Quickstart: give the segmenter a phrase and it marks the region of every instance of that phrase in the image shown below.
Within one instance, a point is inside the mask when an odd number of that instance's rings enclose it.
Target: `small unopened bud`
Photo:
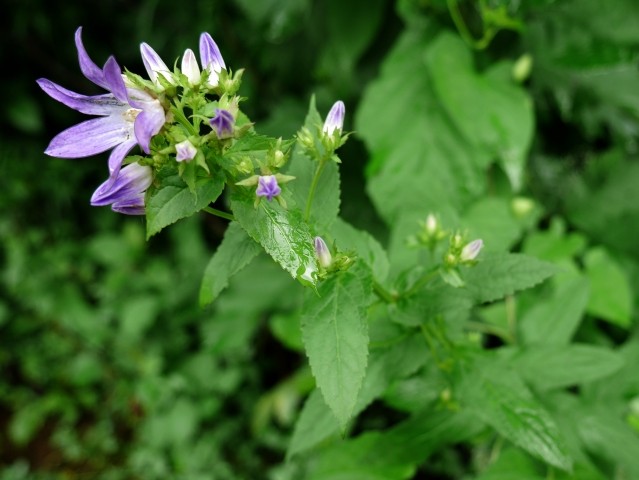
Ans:
[[[426,223],[426,231],[429,236],[434,236],[438,228],[438,222],[434,214],[430,213],[427,218]]]
[[[324,133],[330,136],[337,130],[337,131],[341,132],[343,125],[345,113],[345,106],[342,100],[335,102],[328,114],[324,123],[323,128]]]
[[[465,246],[462,251],[460,255],[460,262],[468,262],[473,260],[477,257],[481,250],[483,246],[483,241],[480,239],[476,239]]]
[[[331,265],[332,261],[332,257],[330,252],[325,242],[321,237],[317,236],[314,240],[315,251],[319,263],[323,268],[327,268]]]
[[[266,175],[264,176],[259,176],[258,181],[258,186],[256,192],[257,197],[266,197],[270,201],[281,193],[281,189],[278,184],[277,178],[273,175]]]
[[[189,140],[185,140],[175,145],[176,151],[176,161],[180,162],[184,161],[188,162],[192,160],[195,156],[197,154],[197,150],[193,144]]]
[[[193,86],[199,84],[201,77],[201,73],[194,53],[191,49],[187,49],[184,54],[182,58],[181,69],[182,73],[186,76],[189,82]]]

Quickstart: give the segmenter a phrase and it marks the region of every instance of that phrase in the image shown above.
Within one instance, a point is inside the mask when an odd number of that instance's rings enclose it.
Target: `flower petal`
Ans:
[[[97,118],[83,122],[65,130],[54,137],[45,151],[45,153],[51,156],[65,158],[78,158],[90,156],[108,150],[130,138],[131,132],[123,118],[119,115]]]
[[[123,160],[132,148],[137,144],[137,139],[132,138],[116,146],[112,151],[109,157],[108,164],[110,176],[111,181],[114,182],[119,174]]]
[[[138,114],[135,120],[134,127],[135,136],[140,146],[145,153],[150,153],[150,142],[152,137],[160,131],[165,122],[165,111],[157,99],[152,102],[147,103],[143,111]]]
[[[82,113],[93,115],[110,115],[121,109],[126,105],[116,99],[112,94],[108,94],[92,96],[87,96],[75,93],[62,87],[47,79],[40,78],[37,82],[44,92],[54,99],[67,106]]]
[[[109,179],[102,183],[94,193],[91,198],[91,204],[94,206],[102,206],[121,201],[124,201],[145,191],[152,184],[152,169],[147,166],[142,166],[137,163],[133,163],[125,167],[120,171],[115,180]]]
[[[108,87],[103,72],[90,58],[83,45],[81,37],[82,27],[79,27],[75,33],[75,42],[78,53],[80,68],[85,77],[94,83],[108,90]]]
[[[110,56],[104,66],[104,74],[107,85],[107,89],[112,92],[117,99],[124,103],[129,103],[128,98],[127,91],[122,75],[121,68],[113,56]]]
[[[134,196],[117,202],[112,205],[112,210],[118,213],[129,215],[145,215],[145,193],[141,193]]]
[[[323,128],[323,132],[331,136],[336,130],[342,131],[344,119],[345,113],[345,105],[341,100],[334,103],[327,116]]]

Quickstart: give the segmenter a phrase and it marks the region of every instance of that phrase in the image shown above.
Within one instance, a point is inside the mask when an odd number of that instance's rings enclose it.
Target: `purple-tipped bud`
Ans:
[[[180,162],[184,161],[188,162],[192,160],[197,153],[197,149],[189,140],[185,140],[175,145],[176,151],[176,161]]]
[[[325,242],[321,237],[318,236],[314,238],[314,243],[316,255],[319,263],[323,268],[327,268],[331,265],[332,261],[332,257],[330,252]]]
[[[186,76],[188,80],[191,85],[196,85],[200,83],[201,73],[194,53],[191,49],[187,49],[184,54],[182,58],[181,69],[182,73]]]
[[[217,135],[220,139],[232,137],[233,133],[235,121],[233,115],[229,111],[222,109],[216,109],[214,118],[210,120],[210,126],[215,130]]]
[[[323,132],[329,136],[333,134],[336,130],[341,131],[343,127],[344,118],[345,114],[345,105],[341,100],[334,103],[327,116],[323,128]]]
[[[265,176],[259,176],[258,181],[258,186],[256,190],[256,195],[259,197],[266,197],[270,201],[276,196],[281,193],[281,189],[278,184],[276,177],[273,175],[267,175]]]
[[[477,257],[481,250],[483,246],[483,242],[481,239],[477,239],[464,246],[464,247],[460,255],[460,261],[465,262],[472,261]]]
[[[169,69],[152,47],[145,43],[141,43],[140,47],[143,63],[152,82],[161,87],[161,83],[159,82],[158,75],[162,75],[168,82],[173,84],[174,80]]]
[[[133,163],[122,168],[115,179],[110,179],[100,185],[91,198],[91,204],[94,206],[100,206],[111,205],[113,210],[117,212],[132,215],[143,215],[145,212],[145,206],[144,202],[145,192],[152,183],[152,169],[148,166],[142,166],[137,163]]]
[[[219,82],[219,74],[222,69],[226,69],[226,67],[220,51],[218,47],[212,38],[209,33],[202,33],[200,37],[199,47],[200,51],[200,58],[203,70],[208,70],[209,74],[207,84],[211,87],[216,87]]]

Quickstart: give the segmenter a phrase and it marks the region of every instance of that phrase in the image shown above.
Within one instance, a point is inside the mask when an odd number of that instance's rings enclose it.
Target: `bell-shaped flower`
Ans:
[[[175,84],[175,80],[170,70],[151,46],[146,43],[142,43],[140,46],[140,50],[143,63],[151,81],[159,87],[164,87],[158,78],[161,76],[170,84]]]
[[[209,121],[210,125],[216,132],[218,138],[222,139],[226,138],[230,138],[233,134],[234,129],[235,121],[233,114],[227,110],[223,109],[216,109],[214,118]]]
[[[276,196],[281,193],[281,188],[279,187],[277,179],[275,175],[265,175],[263,176],[259,176],[258,181],[258,186],[256,190],[256,195],[259,197],[266,197],[270,201]]]
[[[152,182],[152,169],[148,166],[142,166],[137,163],[133,163],[122,168],[114,180],[110,179],[101,184],[91,197],[91,204],[94,206],[100,206],[111,205],[112,210],[121,213],[131,215],[141,215],[145,214],[145,193]]]
[[[324,123],[323,127],[323,131],[327,136],[332,136],[335,131],[341,132],[343,125],[345,113],[345,105],[341,100],[334,103],[327,116]]]
[[[199,85],[201,78],[201,73],[194,53],[191,49],[187,49],[184,54],[182,58],[181,69],[182,73],[186,76],[189,82],[192,86]]]
[[[226,66],[219,49],[217,45],[209,34],[205,32],[200,35],[199,47],[200,53],[200,58],[203,70],[208,70],[208,75],[207,86],[214,88],[218,86],[219,82],[219,74]]]
[[[194,158],[197,153],[196,147],[187,139],[175,145],[176,151],[176,162],[189,162]]]
[[[166,119],[164,110],[158,100],[144,91],[132,88],[126,88],[120,68],[114,57],[109,57],[102,70],[90,59],[81,41],[81,27],[76,30],[75,39],[81,71],[90,81],[110,92],[102,95],[86,96],[70,91],[46,79],[40,79],[36,82],[50,97],[79,112],[99,117],[81,123],[65,130],[54,137],[45,151],[50,156],[65,158],[80,158],[94,155],[112,149],[108,162],[111,181],[115,180],[124,158],[137,143],[145,153],[149,153],[151,137],[157,134],[164,124]]]

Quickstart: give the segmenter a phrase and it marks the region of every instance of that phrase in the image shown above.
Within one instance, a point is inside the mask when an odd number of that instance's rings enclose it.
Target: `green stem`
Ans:
[[[497,327],[491,325],[476,321],[467,321],[465,324],[466,328],[482,333],[487,334],[494,335],[502,339],[507,343],[513,343],[513,339],[509,333]]]
[[[306,203],[305,211],[304,216],[305,221],[308,222],[310,218],[311,207],[313,199],[321,174],[326,163],[326,159],[322,159],[320,160],[312,181]]]
[[[210,214],[226,219],[227,219],[234,222],[235,218],[232,214],[219,210],[212,207],[204,207],[203,210]]]
[[[394,303],[397,301],[397,297],[391,293],[386,290],[382,285],[375,280],[373,280],[373,289],[377,296],[385,302],[391,304],[389,303]]]
[[[192,123],[188,120],[183,111],[181,105],[174,105],[174,108],[171,109],[177,121],[188,130],[191,135],[197,135],[198,132]]]
[[[424,286],[428,284],[439,272],[437,267],[426,274],[419,280],[407,291],[402,294],[403,297],[408,297],[414,294],[420,290]]]

